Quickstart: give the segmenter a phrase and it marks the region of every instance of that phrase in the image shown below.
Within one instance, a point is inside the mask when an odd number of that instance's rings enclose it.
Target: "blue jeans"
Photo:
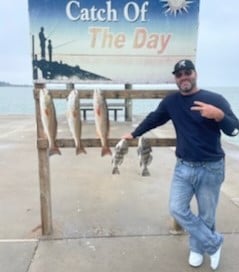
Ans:
[[[223,241],[222,235],[215,231],[215,217],[221,185],[224,179],[224,158],[216,162],[187,162],[177,158],[177,160],[171,185],[170,200],[169,205],[171,214],[181,226],[184,229],[188,232],[190,236],[189,240],[190,246],[190,250],[202,254],[206,253],[210,255],[214,254],[219,248]],[[191,210],[190,203],[194,195],[197,202],[198,213],[196,216]]]

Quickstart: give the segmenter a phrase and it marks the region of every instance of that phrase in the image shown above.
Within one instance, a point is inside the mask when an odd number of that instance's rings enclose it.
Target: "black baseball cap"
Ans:
[[[185,60],[181,60],[176,63],[174,67],[174,71],[172,73],[174,74],[179,71],[184,70],[195,70],[195,67],[192,61],[187,59],[183,59]]]

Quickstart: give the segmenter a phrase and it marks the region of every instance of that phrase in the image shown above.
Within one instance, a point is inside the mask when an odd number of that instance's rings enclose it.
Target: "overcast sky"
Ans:
[[[200,87],[211,86],[239,86],[239,33],[238,29],[239,23],[239,4],[238,0],[218,1],[220,0],[201,0],[199,20],[199,28],[197,50],[197,67]],[[0,58],[0,81],[4,81],[14,83],[32,83],[31,57],[30,38],[27,0],[15,0],[7,1],[1,0],[0,5],[0,33],[1,37]]]

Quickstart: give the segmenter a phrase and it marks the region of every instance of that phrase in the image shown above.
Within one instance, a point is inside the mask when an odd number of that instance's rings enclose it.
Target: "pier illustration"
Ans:
[[[81,69],[79,65],[73,66],[70,65],[61,61],[54,61],[54,56],[53,51],[52,40],[46,37],[44,31],[44,27],[41,27],[38,35],[39,39],[40,49],[40,58],[35,52],[35,35],[32,36],[32,56],[33,76],[33,80],[37,80],[41,78],[49,80],[58,79],[63,79],[70,78],[74,77],[80,80],[112,80],[106,77]],[[39,69],[41,72],[41,76],[39,76]],[[46,49],[48,54],[46,57]]]

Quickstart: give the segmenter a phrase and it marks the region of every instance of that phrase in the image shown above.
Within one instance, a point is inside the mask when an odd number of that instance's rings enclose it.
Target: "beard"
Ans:
[[[190,94],[188,93],[194,92],[196,85],[195,81],[189,80],[184,80],[178,83],[177,84],[178,87],[181,93],[186,94]]]

